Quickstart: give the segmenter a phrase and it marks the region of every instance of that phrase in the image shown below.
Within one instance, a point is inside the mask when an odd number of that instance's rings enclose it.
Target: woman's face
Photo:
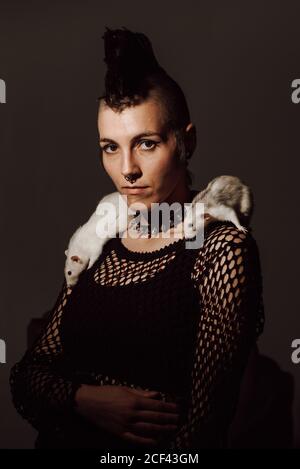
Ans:
[[[141,202],[149,209],[152,203],[165,201],[171,203],[185,197],[187,189],[185,175],[185,167],[179,160],[176,149],[176,139],[173,132],[167,132],[163,109],[155,99],[151,98],[135,106],[125,108],[121,113],[114,111],[102,102],[99,109],[98,120],[98,127],[100,138],[100,145],[102,149],[102,161],[104,168],[114,183],[118,192],[127,196],[127,203],[134,207],[134,203]],[[135,175],[136,179],[133,183],[126,180],[125,175]],[[143,189],[129,190],[134,186],[143,186]]]

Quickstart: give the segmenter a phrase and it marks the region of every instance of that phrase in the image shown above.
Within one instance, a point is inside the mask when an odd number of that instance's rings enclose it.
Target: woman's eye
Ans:
[[[143,150],[144,150],[148,151],[153,150],[158,146],[159,142],[154,141],[150,140],[144,140],[139,143],[139,147]],[[108,144],[102,147],[101,147],[104,152],[108,154],[111,154],[116,152],[118,148],[119,147],[115,144]]]
[[[102,150],[107,153],[114,153],[116,151],[117,147],[118,146],[114,144],[110,144],[109,145],[105,145],[103,148],[102,146]]]
[[[155,149],[155,148],[158,144],[159,143],[151,140],[145,140],[140,143],[142,150],[151,150]]]

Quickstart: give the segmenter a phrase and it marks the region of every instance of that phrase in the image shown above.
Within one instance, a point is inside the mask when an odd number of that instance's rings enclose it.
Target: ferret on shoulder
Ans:
[[[99,203],[96,210],[85,224],[77,229],[70,240],[68,248],[65,252],[67,257],[64,270],[67,284],[70,288],[75,286],[82,271],[91,267],[100,255],[107,240],[126,230],[128,226],[128,213],[134,213],[128,210],[126,203],[119,192],[114,192],[102,198]],[[203,226],[203,223],[210,223],[213,219],[232,222],[240,230],[246,233],[249,224],[253,208],[253,198],[249,187],[244,184],[238,177],[222,175],[213,179],[204,190],[197,193],[191,202],[192,224],[185,228],[185,237],[189,239],[195,235],[196,226]],[[200,202],[204,204],[204,221],[202,215],[197,215],[196,204]]]
[[[204,203],[204,220],[208,223],[214,219],[222,221],[231,221],[241,232],[246,232],[249,225],[253,210],[253,196],[250,188],[243,183],[238,177],[226,175],[222,175],[213,179],[204,190],[198,193],[192,200],[192,226],[196,227],[196,203]],[[187,237],[193,237],[195,228],[192,228]]]
[[[114,192],[103,197],[97,206],[96,210],[85,224],[79,227],[74,233],[69,242],[68,248],[65,252],[66,258],[65,267],[64,271],[67,284],[70,287],[74,287],[78,280],[79,275],[83,270],[91,268],[101,253],[105,244],[109,238],[116,236],[117,232],[123,232],[127,227],[127,222],[128,218],[127,205],[119,192]]]

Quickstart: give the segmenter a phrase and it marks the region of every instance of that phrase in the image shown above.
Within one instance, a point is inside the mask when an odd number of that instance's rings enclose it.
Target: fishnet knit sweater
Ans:
[[[186,249],[184,237],[154,252],[135,252],[126,248],[118,237],[109,240],[93,267],[83,273],[74,289],[68,289],[64,281],[56,302],[49,315],[45,328],[35,343],[12,368],[10,379],[13,400],[18,412],[39,431],[36,447],[108,447],[132,447],[87,421],[76,412],[75,393],[82,383],[100,385],[123,385],[161,391],[162,400],[179,400],[182,405],[181,423],[176,435],[165,441],[162,447],[174,449],[218,447],[226,445],[226,434],[236,406],[241,379],[250,350],[263,330],[264,318],[260,264],[256,242],[250,233],[242,234],[229,222],[214,222],[207,227],[203,247],[196,249]]]

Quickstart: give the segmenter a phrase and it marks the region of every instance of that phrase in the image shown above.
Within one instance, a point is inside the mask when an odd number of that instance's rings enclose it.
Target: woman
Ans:
[[[250,352],[263,328],[264,321],[259,257],[255,241],[250,234],[239,233],[230,222],[212,222],[206,229],[203,247],[186,250],[184,237],[175,238],[176,220],[174,215],[170,227],[159,225],[155,227],[163,236],[153,235],[151,222],[145,237],[139,225],[128,227],[126,236],[109,239],[94,266],[80,275],[79,281],[72,291],[64,284],[42,334],[11,371],[11,388],[16,409],[39,431],[36,448],[170,448],[174,449],[220,447],[226,446],[226,435],[235,410],[241,379]],[[108,68],[105,81],[105,94],[100,100],[98,122],[103,167],[121,194],[127,195],[129,204],[143,203],[151,216],[151,204],[155,202],[179,203],[180,209],[198,192],[190,190],[191,180],[187,165],[196,145],[195,129],[191,122],[185,98],[180,88],[157,63],[149,40],[143,35],[123,29],[105,32],[105,58]]]

